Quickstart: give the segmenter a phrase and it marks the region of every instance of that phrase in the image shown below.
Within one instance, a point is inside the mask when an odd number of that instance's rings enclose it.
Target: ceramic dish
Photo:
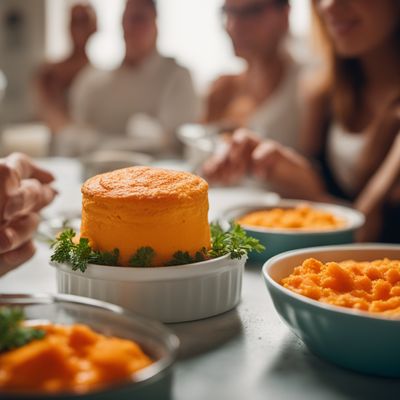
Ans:
[[[279,282],[290,274],[296,266],[300,265],[305,259],[313,257],[323,262],[340,261],[351,259],[358,261],[369,261],[382,258],[400,259],[400,246],[394,245],[364,244],[364,245],[330,246],[291,251],[276,256],[267,261],[263,267],[263,275],[276,310],[291,329],[308,347],[311,351],[325,359],[340,366],[364,373],[390,377],[400,377],[400,343],[399,339],[400,325],[400,319],[394,319],[366,312],[349,309],[319,302],[293,292],[283,287]]]
[[[293,208],[301,204],[306,204],[313,208],[329,212],[338,217],[345,220],[345,226],[336,229],[326,230],[294,230],[256,227],[243,225],[243,229],[251,236],[259,240],[265,247],[265,251],[261,253],[257,253],[253,252],[249,254],[249,260],[253,262],[263,262],[267,259],[277,254],[290,250],[314,246],[342,244],[352,243],[355,231],[364,224],[364,216],[359,212],[351,208],[335,205],[322,203],[308,202],[297,200],[281,200],[273,205],[266,206],[262,204],[256,205],[251,205],[237,206],[224,212],[221,217],[228,220],[235,220],[253,211],[280,208]]]
[[[88,265],[86,272],[72,271],[71,266],[54,264],[56,268],[57,282],[59,292],[89,297],[113,303],[146,316],[165,322],[180,322],[200,319],[210,317],[227,311],[235,307],[240,301],[243,271],[246,259],[233,260],[227,255],[219,258],[192,264],[178,266],[151,268],[116,267],[95,265]]]
[[[133,340],[140,344],[142,348],[155,362],[150,366],[139,371],[127,382],[98,391],[81,394],[72,394],[68,393],[53,395],[15,395],[0,393],[0,398],[28,400],[36,399],[91,400],[97,400],[165,398],[169,399],[171,394],[172,376],[172,366],[174,362],[179,342],[176,336],[158,322],[148,320],[130,313],[120,307],[98,301],[75,296],[61,295],[11,295],[0,295],[0,306],[17,306],[23,309],[27,320],[43,320],[55,323],[69,325],[76,323],[86,324],[99,333]]]

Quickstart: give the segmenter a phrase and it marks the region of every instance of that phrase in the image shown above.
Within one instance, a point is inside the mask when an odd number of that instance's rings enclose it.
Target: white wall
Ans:
[[[45,38],[44,20],[45,16],[45,0],[28,1],[24,0],[0,0],[0,68],[2,72],[0,78],[0,90],[2,96],[6,80],[5,94],[0,109],[0,123],[5,124],[17,121],[25,121],[32,118],[34,111],[32,105],[31,91],[28,91],[32,76],[43,59],[45,50],[44,42]]]

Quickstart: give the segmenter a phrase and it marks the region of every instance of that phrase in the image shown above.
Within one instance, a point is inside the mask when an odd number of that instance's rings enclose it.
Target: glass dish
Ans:
[[[110,386],[83,394],[69,393],[32,395],[0,392],[0,398],[27,400],[38,399],[108,400],[141,399],[158,398],[169,399],[171,395],[172,369],[179,343],[178,338],[160,323],[143,318],[130,313],[118,306],[99,301],[76,296],[40,294],[36,295],[14,294],[0,294],[0,306],[17,307],[23,309],[27,320],[44,321],[66,325],[77,323],[85,324],[100,333],[136,341],[149,356],[153,359],[154,363],[132,375],[130,380],[114,386]]]

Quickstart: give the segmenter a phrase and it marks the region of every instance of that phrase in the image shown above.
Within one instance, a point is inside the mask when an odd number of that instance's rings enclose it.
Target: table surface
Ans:
[[[292,334],[276,313],[261,276],[261,266],[246,266],[243,283],[242,300],[236,309],[219,316],[195,322],[168,325],[181,339],[182,358],[176,364],[173,400],[267,399],[327,400],[334,399],[399,399],[400,380],[364,376],[336,367],[312,355],[297,337]],[[36,256],[24,265],[0,279],[0,293],[56,292],[55,270],[48,264],[50,252],[46,245],[38,243]],[[57,180],[56,186],[60,193],[57,199],[45,212],[46,217],[80,211],[80,167],[75,161],[63,159],[42,160],[43,165],[55,173]],[[250,188],[210,189],[210,218],[216,217],[223,208],[261,199],[269,200],[272,196],[264,193],[259,189]]]

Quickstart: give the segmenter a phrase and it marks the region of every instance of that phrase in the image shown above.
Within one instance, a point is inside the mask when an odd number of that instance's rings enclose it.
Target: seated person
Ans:
[[[262,137],[274,139],[285,145],[298,147],[298,128],[299,111],[297,94],[297,85],[300,69],[284,48],[284,42],[288,32],[289,20],[289,0],[272,1],[268,0],[225,0],[222,10],[226,30],[232,42],[235,55],[243,59],[247,65],[245,71],[238,75],[221,76],[212,86],[206,104],[206,112],[203,123],[215,123],[228,130],[239,127],[248,127],[258,132]]]
[[[70,155],[84,151],[90,144],[98,145],[100,140],[113,138],[117,135],[121,136],[126,134],[132,117],[139,114],[153,127],[147,130],[161,132],[157,142],[158,149],[162,152],[176,152],[178,142],[175,136],[176,129],[183,123],[192,122],[197,119],[198,101],[193,86],[189,71],[176,63],[174,59],[160,55],[156,48],[157,32],[157,14],[154,0],[127,0],[122,22],[125,44],[125,56],[121,66],[110,72],[102,72],[89,68],[85,69],[76,80],[71,95],[71,111],[70,115],[60,112],[54,113],[51,124],[55,133],[55,151],[59,154]],[[85,143],[83,125],[93,129],[100,137],[92,136],[94,141]]]
[[[394,1],[370,2],[365,0],[356,2],[335,0],[324,2],[313,0],[313,8],[326,47],[330,52],[327,62],[328,74],[303,97],[307,106],[303,117],[301,139],[303,153],[307,158],[273,141],[263,141],[251,133],[243,131],[236,132],[230,146],[225,153],[208,161],[204,167],[204,175],[213,182],[238,183],[245,174],[251,173],[268,183],[283,196],[319,201],[338,202],[345,200],[349,201],[366,215],[366,223],[358,239],[369,241],[379,240],[399,242],[400,198],[400,70],[399,36],[400,26],[400,3]],[[321,160],[321,169],[310,162],[309,158]]]
[[[57,193],[50,185],[54,178],[50,173],[38,167],[25,155],[15,153],[0,161],[0,276],[5,274],[21,264],[31,258],[35,251],[32,239],[39,222],[39,211],[51,202]]]
[[[89,39],[96,31],[96,16],[94,10],[90,5],[76,4],[71,9],[69,29],[72,46],[72,51],[66,59],[56,63],[48,63],[42,66],[34,82],[37,94],[37,104],[39,116],[46,121],[48,112],[55,106],[67,113],[68,111],[70,89],[79,73],[90,64],[86,49],[86,46]]]

